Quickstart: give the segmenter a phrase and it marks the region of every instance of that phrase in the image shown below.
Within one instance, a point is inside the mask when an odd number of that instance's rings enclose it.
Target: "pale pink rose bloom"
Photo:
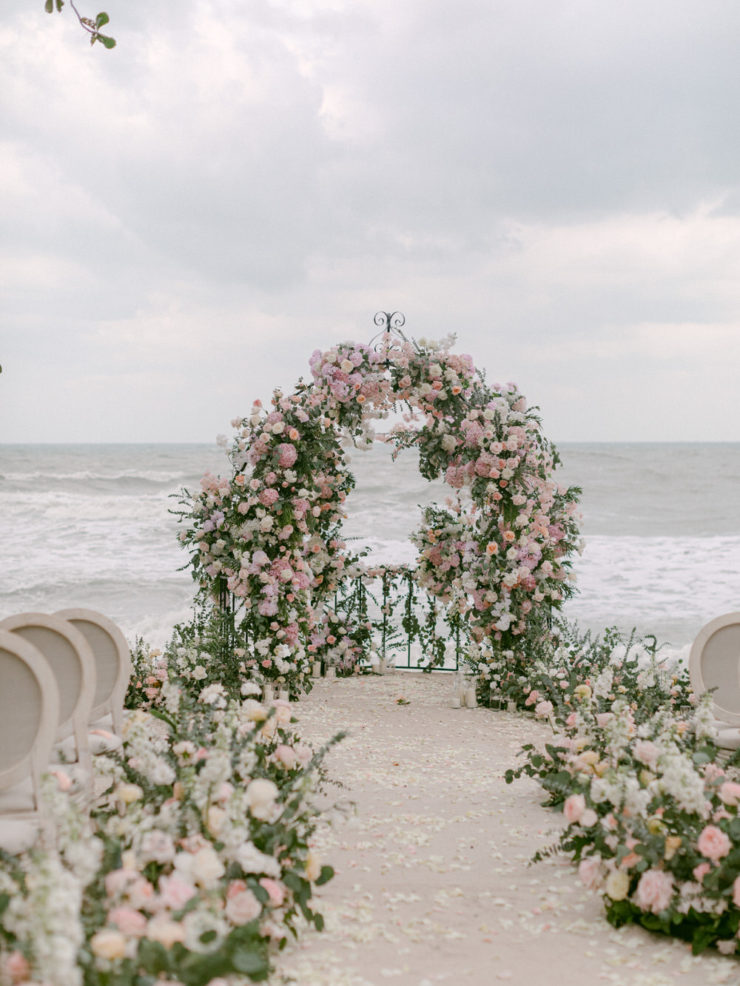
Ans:
[[[228,897],[225,908],[226,917],[235,925],[243,925],[256,918],[261,914],[262,906],[251,890],[246,889]]]
[[[569,824],[577,823],[581,817],[586,808],[585,797],[581,794],[573,794],[566,799],[564,804],[563,813],[566,820]]]
[[[292,769],[296,766],[298,759],[294,750],[289,745],[281,744],[277,746],[274,755],[276,760],[287,769]]]
[[[577,712],[573,712],[569,714],[566,720],[566,725],[568,728],[572,728],[576,725],[577,719]]]
[[[2,967],[6,975],[10,978],[13,983],[20,983],[29,977],[31,973],[30,967],[28,961],[22,953],[18,951],[13,951],[5,957]]]
[[[649,740],[638,740],[633,747],[633,755],[638,761],[649,767],[655,766],[657,760],[659,751],[657,746]]]
[[[269,904],[272,908],[281,906],[285,898],[285,887],[280,883],[268,877],[262,877],[259,882],[262,887],[268,892],[269,898]]]
[[[159,880],[160,901],[163,907],[173,910],[178,910],[184,907],[196,892],[193,886],[175,874],[168,876],[161,876]]]
[[[605,712],[596,714],[596,720],[597,724],[600,728],[604,728],[614,717],[614,714],[609,712]]]
[[[590,856],[581,860],[578,869],[578,875],[584,885],[592,889],[598,888],[602,882],[602,865],[600,857],[594,856]]]
[[[582,814],[579,823],[581,826],[586,828],[594,826],[598,820],[598,814],[592,809],[586,809]]]
[[[650,869],[643,873],[639,881],[636,891],[636,902],[641,909],[657,914],[661,913],[669,907],[673,891],[673,880],[669,873],[655,869]]]
[[[719,798],[726,804],[736,806],[740,800],[740,784],[730,781],[726,781],[719,787]]]
[[[546,717],[550,715],[553,710],[553,706],[552,702],[546,700],[538,703],[535,708],[535,714],[540,717]]]
[[[701,884],[705,875],[711,871],[711,865],[706,862],[702,862],[695,867],[692,872],[695,880],[697,883]]]
[[[165,948],[169,949],[177,942],[183,942],[185,939],[185,932],[183,926],[178,922],[173,921],[163,913],[151,919],[148,924],[147,933],[147,937],[162,944]]]
[[[105,878],[105,885],[106,893],[111,897],[123,892],[129,884],[138,878],[138,872],[131,869],[118,869],[108,873]]]
[[[147,925],[147,920],[143,914],[139,911],[129,907],[118,907],[111,910],[108,915],[109,921],[113,923],[124,935],[139,937],[145,933]]]
[[[539,700],[540,696],[538,690],[532,690],[527,697],[525,701],[525,706],[533,705]]]
[[[733,902],[736,907],[740,908],[740,875],[735,880],[733,884]]]
[[[151,882],[139,876],[128,888],[127,893],[131,906],[137,909],[151,909],[155,896],[155,892]]]
[[[700,853],[715,862],[728,854],[732,848],[730,840],[726,834],[720,829],[713,825],[707,825],[700,834],[697,843],[697,847]]]

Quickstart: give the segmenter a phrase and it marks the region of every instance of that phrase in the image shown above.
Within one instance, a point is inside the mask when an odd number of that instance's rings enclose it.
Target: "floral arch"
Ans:
[[[300,381],[292,394],[274,393],[269,409],[256,400],[248,417],[231,422],[237,431],[229,452],[231,477],[204,476],[199,493],[188,495],[181,540],[190,550],[194,577],[212,598],[228,599],[238,617],[252,672],[267,680],[281,678],[296,692],[306,687],[312,663],[320,657],[332,659],[331,600],[358,568],[340,534],[344,502],[355,484],[341,442],[347,436],[360,448],[373,442],[372,424],[402,406],[407,412],[388,437],[398,449],[417,447],[420,473],[427,479],[443,477],[451,492],[445,504],[426,508],[413,539],[419,550],[415,580],[466,625],[466,662],[479,679],[481,698],[486,699],[492,683],[525,659],[527,642],[573,591],[569,579],[570,557],[577,544],[577,488],[562,488],[553,478],[558,453],[542,434],[539,416],[513,384],[489,386],[468,355],[452,353],[453,336],[439,342],[411,341],[402,333],[403,315],[378,313],[376,320],[384,329],[370,344],[342,343],[310,356],[311,382]]]

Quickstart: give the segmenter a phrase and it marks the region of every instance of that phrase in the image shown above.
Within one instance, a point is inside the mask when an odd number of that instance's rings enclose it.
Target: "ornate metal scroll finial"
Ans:
[[[394,331],[403,337],[403,333],[400,331],[405,323],[405,316],[401,313],[397,311],[391,313],[387,312],[379,311],[374,315],[374,324],[386,332]]]
[[[405,316],[401,313],[397,311],[391,313],[380,311],[374,315],[374,324],[382,330],[370,340],[369,346],[372,346],[378,338],[388,335],[392,333],[396,335],[406,342],[407,340],[401,328],[405,323]]]

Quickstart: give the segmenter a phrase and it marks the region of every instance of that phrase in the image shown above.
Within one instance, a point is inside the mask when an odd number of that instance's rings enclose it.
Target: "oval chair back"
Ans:
[[[703,627],[692,645],[689,658],[689,670],[692,689],[698,696],[713,688],[713,710],[716,718],[731,725],[740,725],[740,612],[732,612],[715,618]]]
[[[123,724],[123,705],[131,674],[132,662],[128,645],[119,627],[111,619],[96,611],[84,608],[74,608],[58,611],[55,615],[67,621],[85,637],[93,653],[96,665],[97,683],[91,717],[91,723],[110,715],[114,732],[120,736]]]
[[[31,777],[35,804],[38,809],[38,802],[40,775],[46,770],[57,731],[60,714],[60,701],[56,679],[47,661],[37,648],[15,633],[0,628],[0,790],[5,790]]]
[[[11,616],[0,622],[0,629],[8,631],[28,642],[38,649],[46,660],[55,678],[59,696],[59,719],[54,740],[58,742],[69,736],[73,737],[79,764],[86,771],[90,771],[91,761],[88,737],[88,725],[95,692],[95,662],[92,652],[83,635],[64,620],[47,614],[29,612]]]

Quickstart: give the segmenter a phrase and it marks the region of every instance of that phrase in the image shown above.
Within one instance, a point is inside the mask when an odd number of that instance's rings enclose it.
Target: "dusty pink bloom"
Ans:
[[[577,823],[581,817],[586,808],[585,797],[581,794],[573,794],[568,797],[564,804],[563,813],[566,820],[569,824]]]
[[[18,951],[13,951],[5,957],[2,968],[7,976],[9,976],[13,983],[20,983],[25,980],[30,976],[31,972],[28,961],[22,953]]]
[[[259,880],[261,886],[266,890],[269,896],[269,904],[272,908],[281,906],[285,898],[285,888],[281,883],[268,877],[264,877]]]
[[[259,495],[259,501],[263,506],[268,507],[275,503],[279,499],[279,494],[277,490],[273,488],[266,488]]]
[[[633,755],[638,761],[649,767],[654,766],[657,761],[659,751],[657,746],[649,740],[638,740],[633,747]]]
[[[143,914],[139,911],[129,907],[118,907],[111,910],[108,916],[110,921],[125,935],[140,937],[145,933],[147,926],[147,920]]]
[[[537,704],[535,708],[535,714],[540,717],[547,717],[553,712],[553,706],[552,702],[545,700]]]
[[[673,881],[671,875],[661,870],[649,869],[641,875],[636,891],[636,900],[639,908],[658,914],[665,910],[669,907],[673,891]]]
[[[226,917],[235,925],[243,925],[253,920],[259,916],[263,908],[251,890],[245,889],[228,896],[225,908]]]
[[[296,766],[298,758],[292,747],[284,744],[281,744],[276,747],[274,755],[276,760],[283,766],[288,769],[292,769]]]
[[[283,468],[289,468],[294,464],[297,458],[297,452],[293,444],[288,443],[282,443],[277,446],[279,465]]]
[[[732,848],[730,840],[726,834],[716,826],[707,824],[700,834],[697,843],[697,847],[702,855],[715,862],[728,854]]]
[[[730,781],[726,781],[719,787],[719,798],[726,804],[736,806],[740,800],[740,784]]]
[[[702,862],[693,869],[693,875],[696,882],[701,884],[705,875],[711,871],[711,865],[706,862]]]
[[[540,696],[538,690],[532,690],[528,695],[525,701],[526,706],[534,705],[538,701]]]
[[[171,910],[180,910],[195,895],[195,889],[191,884],[174,874],[170,876],[161,876],[159,882],[160,900],[163,906]]]
[[[594,890],[602,884],[602,865],[600,857],[596,856],[590,856],[581,860],[578,869],[578,875],[584,885]]]

